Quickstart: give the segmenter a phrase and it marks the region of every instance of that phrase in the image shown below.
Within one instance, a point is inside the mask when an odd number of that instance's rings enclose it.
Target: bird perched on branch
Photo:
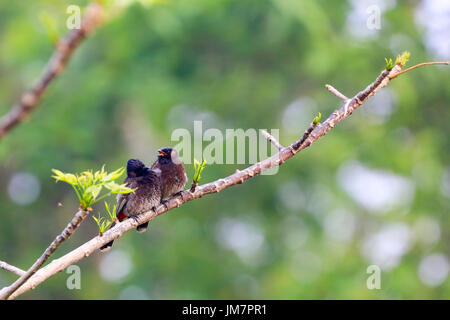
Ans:
[[[128,188],[137,188],[136,192],[125,194],[119,194],[117,198],[116,215],[116,220],[111,224],[110,229],[115,225],[117,221],[122,221],[127,218],[134,218],[140,214],[155,208],[161,202],[161,182],[159,174],[146,166],[143,162],[138,159],[130,159],[127,163],[127,177],[124,182]],[[138,232],[144,232],[148,225],[148,222],[140,225],[136,228]],[[99,249],[103,251],[110,249],[114,241],[110,241]]]
[[[184,189],[187,179],[185,169],[176,149],[168,147],[157,150],[159,154],[156,161],[152,164],[151,169],[160,177],[161,195],[161,200],[162,202],[172,195],[180,192]],[[144,232],[148,227],[149,222],[147,222],[138,226],[138,232]]]
[[[151,169],[160,174],[161,180],[161,189],[162,201],[168,198],[172,195],[183,191],[187,181],[186,171],[176,149],[168,147],[157,150],[159,153],[157,160],[152,164]]]

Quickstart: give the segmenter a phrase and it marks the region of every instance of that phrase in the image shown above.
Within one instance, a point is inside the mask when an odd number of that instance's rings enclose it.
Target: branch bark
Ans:
[[[281,150],[285,147],[279,143],[275,137],[274,137],[265,130],[261,130],[261,134],[276,147],[280,150]]]
[[[193,181],[191,185],[190,192],[194,192],[198,185],[198,182],[194,181]]]
[[[328,91],[340,99],[345,102],[349,99],[348,98],[332,86],[328,84],[324,87],[326,87]]]
[[[25,274],[25,271],[21,269],[11,265],[3,261],[0,261],[0,268],[13,273],[19,276],[21,276]]]
[[[51,263],[34,273],[22,286],[18,286],[16,291],[10,290],[9,299],[13,299],[27,291],[34,288],[47,279],[74,263],[88,256],[110,241],[119,238],[126,232],[170,210],[177,208],[185,203],[202,197],[208,194],[217,193],[227,188],[243,183],[248,180],[275,166],[279,166],[316,141],[332,129],[341,121],[350,115],[368,99],[389,83],[389,81],[401,73],[401,65],[397,64],[391,71],[385,70],[377,77],[375,81],[343,104],[340,108],[336,110],[321,124],[313,122],[300,139],[283,148],[275,155],[227,177],[199,186],[193,190],[186,190],[172,197],[155,209],[144,213],[134,219],[128,219],[116,225],[101,236],[97,236],[89,241],[58,259],[54,259]],[[12,286],[0,290],[1,297],[5,297],[4,291]]]
[[[28,116],[38,105],[45,91],[51,82],[63,71],[74,51],[86,37],[90,33],[102,22],[102,8],[100,4],[94,2],[86,7],[86,10],[79,29],[72,29],[57,45],[55,50],[45,68],[43,74],[32,89],[22,95],[18,102],[12,108],[9,112],[0,119],[0,140],[12,129],[21,122],[25,120]]]
[[[36,272],[48,259],[65,240],[69,239],[76,229],[86,217],[89,211],[83,210],[80,209],[75,215],[71,221],[62,232],[61,232],[44,252],[41,256],[27,271],[20,275],[20,278],[16,280],[13,284],[0,290],[0,300],[6,299],[24,284],[29,278],[33,276]]]

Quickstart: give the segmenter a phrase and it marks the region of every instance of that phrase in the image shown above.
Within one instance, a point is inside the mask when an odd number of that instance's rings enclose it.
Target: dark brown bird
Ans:
[[[161,194],[161,203],[172,195],[182,191],[184,189],[187,179],[185,169],[176,149],[168,147],[157,150],[159,154],[156,161],[152,164],[151,169],[160,176]],[[148,222],[138,226],[138,232],[144,232],[148,227]]]
[[[120,222],[127,218],[132,218],[138,215],[154,208],[161,203],[161,184],[159,174],[156,172],[148,168],[144,163],[137,159],[130,159],[127,163],[127,177],[124,182],[128,188],[137,188],[136,192],[125,194],[118,194],[117,198],[116,213],[116,221],[114,221],[110,227],[111,228],[116,224],[117,220]],[[99,249],[103,251],[110,249],[114,241],[110,241]],[[149,223],[145,223],[138,226],[136,231],[143,232],[147,227]]]
[[[151,169],[160,175],[161,179],[161,200],[164,200],[168,198],[172,195],[181,192],[184,188],[187,182],[187,178],[185,169],[176,149],[168,147],[157,150],[159,153],[157,160],[152,164]]]

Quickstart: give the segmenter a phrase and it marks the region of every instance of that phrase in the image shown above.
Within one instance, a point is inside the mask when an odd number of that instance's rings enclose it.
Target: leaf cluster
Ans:
[[[200,163],[198,160],[194,159],[194,176],[193,180],[196,184],[197,183],[199,182],[201,178],[201,174],[203,171],[206,164],[206,162],[204,159],[203,161],[200,165]]]
[[[119,184],[114,181],[122,176],[125,171],[125,168],[120,168],[110,173],[106,172],[104,166],[98,171],[94,172],[91,170],[85,171],[80,174],[64,173],[56,169],[51,169],[54,174],[52,177],[57,181],[61,181],[66,182],[72,186],[78,198],[81,207],[84,211],[97,202],[113,194],[124,194],[133,192],[136,190],[129,188],[124,184]],[[103,189],[108,190],[102,194],[101,193]]]
[[[110,208],[107,202],[105,200],[104,204],[107,212],[107,217],[102,217],[99,213],[98,217],[93,216],[93,218],[96,223],[98,227],[99,233],[101,237],[105,231],[109,228],[116,218],[115,211],[116,213],[116,205],[113,206],[112,210],[110,210]]]

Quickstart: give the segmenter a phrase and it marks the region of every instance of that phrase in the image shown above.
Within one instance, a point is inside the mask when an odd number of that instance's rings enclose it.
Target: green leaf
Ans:
[[[108,203],[106,201],[104,202],[105,206],[105,207],[108,213],[110,213],[110,211]]]
[[[90,186],[87,184],[87,180],[86,176],[81,175],[77,177],[78,185],[84,190],[88,187]]]
[[[91,195],[93,200],[95,200],[100,192],[102,188],[102,186],[100,185],[92,185],[85,190],[84,194],[89,194]]]
[[[79,174],[65,173],[56,169],[52,169],[53,174],[52,177],[57,181],[63,181],[69,184],[71,184],[80,202],[80,206],[85,210],[97,202],[113,194],[122,194],[134,192],[136,189],[129,188],[124,184],[119,184],[113,181],[122,176],[126,169],[122,167],[108,174],[105,170],[103,164],[101,170],[95,172],[92,170],[86,170]],[[110,191],[100,196],[103,186]]]
[[[104,184],[105,188],[106,188],[111,191],[115,190],[119,188],[119,186],[116,182],[112,181]]]
[[[113,210],[111,211],[107,202],[105,200],[105,206],[109,217],[111,221],[114,221],[116,217],[115,216],[116,209],[116,205],[113,206]]]
[[[102,233],[105,232],[112,223],[112,221],[106,220],[104,220],[102,224]]]
[[[52,172],[56,174],[53,176],[52,177],[57,181],[62,181],[72,185],[76,185],[77,183],[77,179],[75,175],[68,173],[67,174],[62,172],[61,171],[56,169],[52,169]]]
[[[85,171],[81,173],[82,177],[86,178],[85,179],[85,185],[87,186],[91,186],[94,181],[94,176],[92,172],[93,171]]]
[[[44,25],[47,32],[47,35],[50,42],[55,46],[56,46],[59,40],[60,36],[58,30],[57,32],[56,22],[54,18],[46,12],[45,11],[40,14],[40,19],[41,21]]]
[[[120,185],[118,185],[120,186],[116,189],[112,191],[112,193],[117,194],[126,194],[131,193],[137,190],[137,188],[135,188],[133,189],[128,187],[124,184]]]
[[[96,171],[94,175],[94,180],[97,181],[103,180],[106,175],[106,172],[104,170],[105,165],[103,165],[100,171]]]
[[[57,176],[51,176],[54,177],[56,179],[60,179],[64,177],[64,173],[59,170],[55,169],[52,169],[52,172]]]
[[[112,221],[107,220],[99,215],[98,217],[92,216],[92,217],[95,221],[97,225],[98,226],[99,234],[102,235],[112,223]]]
[[[100,217],[98,218],[94,216],[91,217],[96,221],[97,225],[100,225],[100,222],[102,218]]]
[[[397,64],[401,64],[402,67],[406,64],[410,57],[410,52],[406,51],[405,50],[402,54],[397,56],[395,63],[397,66]]]
[[[122,176],[125,171],[125,168],[122,167],[115,171],[105,176],[102,180],[105,182],[113,181],[117,179],[121,176]]]
[[[391,57],[389,60],[386,58],[385,57],[386,65],[386,70],[388,70],[388,71],[392,70],[393,66],[393,63]]]
[[[72,185],[76,185],[77,183],[77,177],[73,174],[67,173],[69,174],[65,174],[65,182],[66,182]]]
[[[201,178],[201,174],[206,164],[206,162],[204,159],[201,165],[198,160],[194,159],[194,179],[193,177],[194,182],[198,183],[199,182]]]
[[[313,120],[313,125],[315,126],[320,122],[321,118],[321,113],[319,112],[318,116],[316,116]]]

